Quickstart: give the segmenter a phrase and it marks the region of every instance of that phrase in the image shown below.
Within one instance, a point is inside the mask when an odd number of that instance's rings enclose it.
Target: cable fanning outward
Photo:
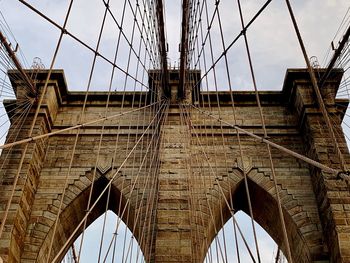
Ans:
[[[345,74],[338,90],[338,97],[349,97],[349,42],[345,39],[334,53],[340,53],[329,66],[329,73],[322,75],[322,70],[311,67],[293,10],[288,0],[286,4],[303,53],[322,118],[320,128],[328,132],[332,141],[334,162],[328,165],[307,156],[300,145],[288,145],[288,142],[300,141],[296,131],[284,143],[276,132],[273,110],[281,111],[281,104],[268,105],[261,89],[251,38],[254,27],[272,6],[272,0],[265,1],[248,17],[242,1],[183,0],[180,43],[180,58],[179,69],[168,69],[168,45],[165,21],[164,2],[160,0],[122,0],[117,2],[109,0],[96,0],[96,17],[100,16],[95,32],[91,29],[88,41],[74,26],[74,13],[79,11],[79,2],[70,0],[65,8],[62,24],[34,4],[24,0],[18,1],[48,24],[59,35],[48,70],[40,67],[24,70],[16,55],[23,54],[6,41],[17,42],[1,12],[0,27],[0,92],[1,102],[0,121],[8,116],[0,125],[1,171],[5,171],[14,152],[18,153],[18,165],[11,179],[5,173],[0,182],[7,187],[8,194],[0,226],[0,237],[5,236],[17,200],[16,191],[34,180],[24,172],[42,145],[52,150],[65,137],[65,149],[57,148],[57,154],[62,154],[55,162],[59,187],[53,189],[48,232],[41,253],[43,262],[83,262],[89,251],[89,225],[100,215],[101,229],[94,238],[98,243],[96,262],[162,262],[163,258],[156,253],[163,250],[181,262],[241,262],[265,262],[261,229],[257,221],[270,230],[278,244],[276,262],[285,256],[289,263],[296,262],[300,255],[295,255],[295,243],[288,227],[292,219],[282,202],[293,195],[286,190],[283,167],[278,166],[279,162],[291,162],[302,175],[314,170],[326,177],[347,180],[349,175],[340,126],[342,114],[349,117],[337,100],[334,110],[330,111],[324,99],[334,94],[321,94],[322,88],[329,79],[336,76],[333,67],[343,67]],[[42,126],[41,117],[51,110],[47,103],[54,86],[55,67],[60,61],[66,40],[91,55],[91,62],[87,64],[84,92],[54,91],[63,94],[57,106],[58,121],[48,118],[48,130]],[[243,48],[248,76],[245,80],[253,89],[249,92],[240,92],[235,74],[234,52],[235,48]],[[262,219],[257,191],[271,185],[267,192],[273,207],[275,225],[271,227]],[[84,212],[75,218],[74,224],[64,229],[63,224],[73,199],[85,199],[76,206]],[[349,9],[333,41],[350,25]],[[41,214],[33,224],[28,218],[27,227],[34,233],[42,222]],[[106,92],[93,90],[100,79],[105,81]],[[70,117],[63,121],[60,106],[68,109]],[[240,220],[240,209],[250,217],[248,223]],[[228,13],[237,20],[235,24],[225,20]],[[51,151],[45,150],[44,160],[50,160]],[[240,96],[246,96],[250,99],[243,106]],[[110,210],[116,215],[110,225]],[[23,246],[28,246],[30,241],[24,239]],[[330,50],[323,61],[329,61]],[[40,169],[46,169],[50,164],[44,164]],[[343,125],[350,128],[345,120]]]

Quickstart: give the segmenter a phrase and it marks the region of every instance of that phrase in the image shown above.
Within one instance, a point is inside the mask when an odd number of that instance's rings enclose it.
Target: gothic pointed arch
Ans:
[[[77,186],[79,179],[73,183],[68,185],[65,193],[70,197],[75,190],[75,197],[69,202],[70,198],[63,198],[63,208],[60,214],[52,244],[52,249],[50,259],[47,258],[49,249],[54,231],[54,222],[58,209],[58,199],[54,200],[48,208],[46,212],[51,214],[52,221],[47,220],[46,217],[38,217],[37,222],[32,227],[31,233],[32,239],[30,242],[38,241],[35,245],[36,250],[33,251],[33,246],[31,246],[32,251],[24,251],[22,258],[26,258],[31,253],[36,253],[37,262],[51,262],[58,254],[59,263],[75,240],[79,237],[83,230],[81,226],[75,234],[73,233],[85,215],[92,184],[78,192]],[[112,183],[111,187],[109,200],[107,202],[107,190],[98,201],[96,205],[87,218],[86,224],[86,228],[102,215],[108,210],[120,217],[130,230],[135,216],[131,208],[127,218],[125,213],[121,213],[128,204],[125,196],[118,187],[119,179]],[[97,170],[96,175],[96,179],[93,184],[93,188],[91,200],[91,205],[95,202],[104,189],[106,188],[111,177],[111,171],[107,171],[106,174],[102,174]],[[88,171],[86,178],[88,178],[92,171]],[[73,234],[73,238],[68,238]],[[63,247],[63,252],[59,253]],[[135,235],[136,240],[139,238]]]
[[[322,238],[322,228],[312,220],[307,211],[313,204],[306,203],[296,194],[290,193],[283,185],[279,184],[278,189],[281,199],[282,208],[289,241],[291,248],[293,261],[303,263],[316,262],[324,260],[329,260],[329,254],[324,249],[324,241]],[[247,174],[248,180],[248,184],[254,219],[271,237],[286,255],[286,247],[284,243],[283,236],[282,225],[280,219],[273,181],[271,177],[263,172],[259,172],[258,169],[253,169]],[[241,211],[250,216],[244,179],[241,173],[241,179],[237,183],[238,168],[234,173],[236,178],[231,181],[231,188],[233,209],[234,213]],[[212,226],[208,226],[212,242],[216,235],[224,226],[226,222],[232,218],[230,211],[223,199],[221,206],[222,211],[218,214],[222,213],[224,218],[223,220],[224,224],[220,224],[220,219],[216,220],[216,234]],[[227,191],[227,200],[230,200],[229,191]]]

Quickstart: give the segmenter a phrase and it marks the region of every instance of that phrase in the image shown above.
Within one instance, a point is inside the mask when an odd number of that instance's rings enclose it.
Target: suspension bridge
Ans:
[[[272,262],[350,262],[350,158],[347,142],[349,91],[349,60],[350,10],[346,12],[323,66],[309,56],[290,0],[281,1],[306,68],[287,68],[281,90],[263,91],[259,86],[250,39],[252,29],[273,5],[271,0],[263,1],[258,9],[246,15],[243,1],[183,0],[181,4],[179,59],[175,66],[170,63],[168,38],[173,28],[167,27],[165,11],[166,3],[161,0],[95,0],[100,12],[96,11],[95,36],[85,26],[87,37],[78,36],[70,22],[79,19],[77,1],[67,0],[64,16],[60,18],[25,0],[19,0],[20,5],[55,30],[56,35],[52,58],[47,68],[37,58],[31,67],[27,65],[3,14],[0,26],[1,97],[0,216],[0,258],[6,262],[268,262],[262,251],[258,228],[262,227],[278,245]],[[79,61],[86,70],[86,78],[80,79],[80,90],[69,89],[64,69],[56,68],[61,56]],[[238,45],[245,56],[251,90],[242,90],[236,82],[233,51]],[[88,247],[88,230],[98,219],[102,227],[94,233],[95,247]],[[230,7],[235,13],[237,34],[228,30],[231,20],[222,14]],[[77,46],[79,51],[71,54],[60,53],[67,46]],[[241,211],[248,215],[248,222],[236,219]],[[96,87],[101,79],[105,82],[104,87]],[[94,249],[97,258],[89,256]],[[88,54],[90,63],[83,57]]]

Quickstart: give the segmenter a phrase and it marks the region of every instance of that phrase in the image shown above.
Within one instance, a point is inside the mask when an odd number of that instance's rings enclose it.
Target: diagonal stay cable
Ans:
[[[203,2],[203,6],[206,6],[206,14],[207,26],[207,30],[204,38],[202,42],[202,47],[199,53],[199,56],[195,64],[197,67],[197,65],[199,62],[199,58],[204,51],[204,48],[207,41],[215,19],[218,9],[218,8],[220,1],[216,1],[215,4],[215,8],[212,14],[210,20],[209,18],[209,14],[207,8],[207,1],[205,0]],[[201,14],[202,16],[202,13]]]
[[[75,229],[67,239],[65,243],[52,261],[53,262],[57,262],[61,255],[64,251],[67,245],[71,242],[73,238],[81,227],[86,219],[92,211],[96,206],[99,201],[107,190],[123,167],[126,163],[129,158],[133,153],[143,138],[159,115],[162,111],[165,105],[165,101],[163,103],[157,112],[148,126],[130,151],[125,158],[112,177],[109,181],[107,185],[103,189],[100,194],[96,199],[94,203],[90,206],[90,207],[88,211],[87,210],[85,215]]]
[[[62,33],[67,35],[95,54],[100,57],[104,60],[129,77],[136,81],[141,85],[147,88],[148,90],[148,88],[147,84],[142,83],[129,73],[113,62],[104,55],[99,52],[95,51],[95,49],[80,39],[75,35],[70,32],[65,28],[61,26],[47,16],[30,4],[23,0],[17,0],[19,1],[33,11],[46,20],[51,24],[59,29]],[[153,93],[155,91],[149,90]]]
[[[254,16],[245,26],[241,32],[235,37],[235,39],[231,41],[231,42],[221,54],[209,68],[198,81],[194,86],[196,86],[200,84],[200,83],[208,74],[218,63],[224,56],[233,46],[239,39],[239,38],[243,36],[244,33],[254,22],[267,7],[272,1],[273,0],[269,0],[265,2],[265,3]]]
[[[187,104],[189,105],[198,111],[214,119],[219,122],[221,122],[233,128],[242,133],[254,138],[262,143],[263,143],[267,144],[292,156],[320,169],[328,173],[335,174],[337,174],[342,171],[340,171],[329,167],[316,161],[309,158],[303,155],[286,148],[269,140],[262,137],[242,128],[237,125],[232,124],[208,112],[204,111],[193,105]]]
[[[100,246],[98,258],[98,262],[102,261],[101,260],[103,243],[105,242],[103,241],[104,235],[104,230],[103,228],[100,242]],[[107,215],[107,211],[109,203],[109,199],[110,195],[111,187],[109,187],[108,192],[108,198],[107,198],[105,214],[104,219],[104,225],[102,226],[105,226]],[[142,40],[140,38],[138,53],[138,55],[136,56],[140,57],[141,53]],[[143,64],[147,63],[146,62],[147,54],[148,54],[146,49],[144,53],[144,60]],[[138,115],[137,127],[136,134],[138,134],[140,115]],[[132,101],[134,101],[135,92],[136,90],[136,86],[137,82],[135,82],[134,85],[134,92]],[[139,60],[137,64],[136,75],[136,79],[138,75],[139,62]],[[140,108],[142,103],[142,101],[141,96],[140,96],[138,108]],[[144,21],[144,17],[146,16],[146,10],[142,16],[142,21]],[[120,215],[120,210],[121,204],[119,203],[118,211],[118,215]],[[147,102],[147,92],[146,94],[144,103],[146,104]],[[134,156],[133,165],[135,165],[135,153],[134,151]],[[143,71],[142,78],[143,81],[144,79],[144,75],[145,71]],[[117,158],[113,157],[113,162]],[[110,90],[111,88],[112,80],[110,84]],[[134,108],[133,103],[132,104],[131,108]],[[145,119],[145,110],[143,116]],[[111,80],[113,79],[113,76],[111,76]],[[112,74],[113,75],[114,69],[112,73]],[[114,167],[114,164],[111,166]],[[123,186],[120,188],[123,189]],[[137,141],[137,137],[136,135],[136,139]],[[124,181],[123,179],[123,183],[124,185]],[[116,241],[114,238],[114,242]],[[124,6],[126,3],[125,1]],[[121,31],[118,32],[121,33]],[[143,144],[140,145],[143,146]],[[143,32],[143,27],[142,30]],[[116,142],[118,141],[117,139]],[[117,149],[117,144],[116,147]]]
[[[341,167],[341,169],[346,170],[347,166],[346,162],[342,153],[338,142],[335,135],[328,113],[325,103],[320,91],[315,74],[310,62],[303,40],[295,17],[294,12],[291,5],[289,0],[286,0],[287,9],[288,9],[296,35],[305,61],[307,66],[310,77],[312,84],[313,89],[315,93],[318,105],[319,106],[325,122],[327,126],[327,129],[330,135],[334,145],[334,149],[336,153],[336,155],[339,159]]]
[[[151,142],[148,146],[145,154],[138,170],[138,172],[134,182],[131,188],[130,193],[132,193],[135,188],[137,182],[140,175],[141,170],[143,166],[147,156],[149,152],[150,147],[155,136],[154,132],[151,139]],[[129,197],[122,211],[121,211],[117,220],[116,227],[114,232],[117,233],[119,226],[121,222],[121,218],[123,217],[126,210],[128,215],[129,213],[129,207],[130,199]],[[103,261],[104,263],[106,260],[112,244],[116,239],[116,235],[114,235],[107,250],[106,254]],[[118,169],[113,176],[110,181],[112,183],[115,178],[115,176],[119,173],[120,169],[125,163],[125,160]],[[135,148],[147,131],[145,129],[145,131],[141,136],[137,143],[132,150],[133,152]],[[149,128],[152,124],[153,121],[154,123],[154,118],[148,127]],[[105,189],[101,192],[101,196],[102,196]],[[161,115],[163,115],[165,111],[162,111]],[[128,157],[132,156],[131,155],[131,151],[129,155]],[[159,110],[157,114],[156,117],[159,113]],[[161,105],[164,106],[165,104]],[[160,123],[156,124],[159,125]]]
[[[135,15],[133,24],[132,35],[130,43],[131,43],[129,53],[128,61],[127,65],[127,69],[129,69],[130,59],[132,45],[134,37],[135,29],[135,24],[137,20]],[[133,97],[132,102],[131,108],[134,108],[134,104],[135,98],[134,99],[135,93],[136,83],[135,81]],[[130,119],[129,129],[128,136],[128,143],[130,139],[131,127],[132,120]],[[132,171],[133,171],[131,176],[133,176],[135,161],[135,157],[136,155],[134,151],[133,161],[132,159],[133,166]],[[140,50],[142,42],[140,40],[139,45],[139,52],[137,56],[139,57],[140,56],[141,48]],[[124,86],[124,93],[127,81],[127,77],[125,77]],[[139,125],[139,121],[140,119],[138,114],[137,129],[138,130]],[[139,103],[139,108],[141,104],[141,98],[140,96]],[[101,254],[100,252],[98,263],[99,261],[100,263]],[[143,144],[141,144],[141,148],[143,148]],[[138,68],[139,63],[138,61],[137,66]],[[136,77],[137,75],[137,70],[136,72]],[[128,214],[129,216],[129,212],[128,210]],[[134,232],[135,231],[131,232],[134,233]],[[125,233],[126,235],[126,230]]]
[[[57,42],[53,57],[51,61],[50,69],[49,69],[45,83],[38,101],[34,116],[31,124],[29,132],[29,136],[32,136],[37,118],[39,114],[40,109],[45,96],[49,81],[56,59],[58,53],[62,42],[64,30],[67,24],[70,13],[72,8],[73,0],[71,0],[68,7],[65,18],[61,33]],[[22,154],[14,181],[13,186],[10,197],[6,205],[5,214],[1,222],[0,229],[0,238],[1,238],[7,218],[10,207],[20,175],[29,144],[27,143],[24,148]]]
[[[104,133],[104,124],[100,133],[100,138],[99,140],[97,153],[94,167],[92,177],[92,182],[96,181],[95,180],[97,169],[98,161],[101,149],[102,142]],[[102,34],[104,29],[108,11],[107,9],[109,5],[109,0],[105,6],[104,15],[102,21],[99,35],[96,50],[97,53],[101,40]],[[81,236],[79,249],[78,260],[80,260],[81,253],[85,235],[86,224],[87,224],[86,220],[85,219],[83,226],[83,230]],[[86,209],[88,210],[90,206],[93,191],[94,187],[93,183],[90,188],[88,200]],[[129,62],[130,58],[131,50],[133,47],[132,43],[133,41],[133,34],[132,37],[129,47],[130,46],[129,58],[127,67],[126,72],[129,73]],[[97,57],[95,52],[92,70],[91,71],[89,81],[89,87],[91,82],[91,78],[93,74],[93,70],[95,63]],[[109,89],[107,102],[105,110],[105,116],[107,115],[110,95],[111,89]],[[124,85],[123,100],[124,102],[126,83]],[[123,15],[124,17],[125,8],[123,11]],[[126,74],[125,79],[127,79],[127,75]],[[135,18],[134,21],[136,20]],[[84,104],[85,106],[85,101]]]
[[[48,137],[66,132],[80,128],[86,127],[90,125],[94,124],[108,120],[119,117],[139,111],[140,111],[153,106],[161,102],[155,102],[151,104],[140,108],[135,109],[121,113],[112,115],[105,117],[97,119],[73,126],[62,129],[48,133],[43,134],[31,137],[18,141],[1,145],[0,144],[0,149],[5,149],[13,146],[22,144],[38,140],[43,138]]]
[[[101,1],[106,5],[107,10],[109,13],[116,26],[118,27],[122,35],[126,41],[129,46],[131,47],[132,51],[136,57],[140,62],[140,63],[145,70],[147,70],[147,69],[144,63],[142,63],[136,51],[132,46],[132,45],[127,37],[125,33],[122,29],[123,25],[117,21],[116,17],[115,16],[111,10],[109,4],[104,0]],[[135,20],[138,26],[139,31],[141,36],[141,40],[143,41],[144,45],[149,56],[149,57],[153,57],[152,56],[146,42],[145,41],[142,32],[145,27],[146,27],[146,23],[142,20],[142,29],[140,29],[138,20],[136,18],[136,14],[135,14],[133,9],[131,7],[133,6],[130,6],[130,8],[133,14]],[[153,58],[152,62],[155,63],[155,58]]]
[[[249,247],[248,243],[240,227],[235,217],[235,214],[233,209],[229,203],[220,183],[216,174],[209,160],[209,158],[203,147],[202,143],[200,141],[198,134],[194,130],[193,124],[190,122],[191,129],[194,131],[194,134],[202,152],[209,167],[210,174],[211,173],[212,173],[214,177],[219,189],[225,203],[235,224],[236,225],[240,235],[243,240],[246,247],[254,263],[256,262],[254,256],[251,251]],[[189,105],[183,104],[186,106],[192,106],[194,105]],[[187,114],[188,116],[188,111]]]
[[[287,257],[289,262],[292,263],[292,258],[290,244],[288,238],[285,221],[282,209],[282,204],[281,204],[279,192],[277,186],[277,182],[276,173],[272,156],[270,145],[266,145],[269,157],[270,166],[274,183],[274,185],[276,192],[276,197],[278,205],[278,209],[281,223],[282,227],[283,236],[285,244],[287,251]],[[264,138],[268,138],[267,131],[264,116],[261,104],[259,92],[258,91],[256,79],[250,50],[246,31],[245,30],[243,35],[249,66],[251,76],[255,93],[256,101],[258,106],[261,123],[262,128],[264,133]],[[242,28],[244,28],[245,23],[244,20],[243,13],[240,0],[237,0],[237,4],[238,6],[240,19]],[[256,235],[255,238],[256,240]]]
[[[147,71],[146,65],[142,61],[130,41],[127,37],[125,33],[122,29],[123,27],[122,23],[119,23],[115,17],[115,16],[111,10],[109,4],[104,0],[102,0],[104,4],[112,19],[120,31],[122,36],[123,36],[131,50],[145,71]],[[148,43],[145,40],[145,38],[143,35],[143,29],[146,29],[146,24],[142,18],[142,28],[140,28],[139,23],[139,22],[136,17],[136,14],[130,3],[130,1],[128,1],[131,10],[133,14],[134,20],[137,26],[138,30],[140,34],[140,39],[144,44],[144,45],[149,57],[152,58],[152,60],[154,68],[156,63],[154,57],[153,59],[152,54],[150,50],[147,46]],[[149,39],[148,36],[146,39]]]
[[[96,46],[94,50],[94,55],[89,74],[87,86],[83,104],[78,119],[78,123],[80,123],[84,120],[86,107],[90,89],[91,88],[92,78],[94,73],[98,55],[98,51],[100,46],[106,19],[107,15],[107,11],[105,10],[104,14],[99,30]],[[79,138],[81,129],[79,128],[76,133],[75,138],[72,149],[70,153],[71,155],[70,159],[67,173],[66,173],[64,186],[61,197],[59,208],[57,212],[53,229],[53,233],[50,241],[49,250],[47,254],[47,260],[49,260],[51,255],[53,243],[54,241],[58,224],[58,219],[62,210],[63,202],[64,197],[66,193],[66,188],[68,181],[69,176],[70,176],[73,163],[77,145]],[[81,247],[79,247],[78,262],[79,262],[81,250]],[[93,187],[92,184],[91,191]]]
[[[117,147],[119,139],[119,133],[117,133],[117,137],[116,141],[114,154],[112,167],[115,167],[115,163],[117,151],[118,147]],[[146,104],[148,100],[148,96],[150,95],[151,96],[150,101],[153,101],[154,93],[148,94],[147,92],[146,94],[144,103]],[[122,206],[120,198],[119,202],[117,215],[121,216],[123,212],[121,210]],[[113,244],[115,248],[117,241],[117,234],[115,231],[115,236],[113,236],[114,240]],[[142,123],[146,122],[146,111],[144,111],[143,119]],[[124,176],[121,185],[121,189],[124,189],[125,178]],[[144,63],[146,63],[147,52],[145,50],[144,57]],[[115,249],[113,249],[113,253],[112,258],[114,261],[115,253]],[[129,140],[129,138],[130,134],[128,134],[127,147],[128,150]],[[118,216],[117,220],[116,225],[119,225],[119,221],[120,219]],[[144,75],[145,71],[143,71],[142,77],[142,81],[144,79]],[[108,252],[111,248],[112,242],[109,248],[108,248],[107,253],[108,255]],[[149,66],[150,66],[152,62],[150,58],[149,62]],[[150,117],[149,121],[151,121],[151,114],[148,116]],[[122,101],[122,108],[124,104],[124,101]],[[120,125],[118,125],[118,130],[119,132]],[[150,111],[151,112],[153,112],[152,107]],[[104,260],[104,262],[107,258],[107,255]],[[127,216],[127,218],[129,214],[128,212]],[[126,0],[125,0],[125,4],[126,4]],[[139,122],[139,118],[138,116],[138,120]],[[141,89],[143,88],[142,86]]]
[[[217,17],[220,22],[219,13],[219,1],[215,1],[215,9],[212,21],[209,22],[208,9],[207,1],[205,4],[205,11],[208,28],[212,26],[215,17]],[[215,68],[213,68],[213,77],[214,85],[216,96],[216,102],[217,104],[219,117],[221,117],[222,111],[220,104],[220,98],[219,100],[218,90],[217,73]],[[207,34],[208,36],[210,56],[209,57],[211,63],[215,63],[214,62],[213,44],[211,30],[208,30]],[[221,137],[222,145],[223,149],[226,149],[226,145],[223,132],[223,126],[224,125],[220,124]],[[218,168],[217,161],[219,158],[218,156],[219,154],[215,146],[214,149],[214,153],[216,156],[214,159],[215,164],[216,174],[218,174]],[[228,167],[227,152],[223,151],[224,156],[226,173],[228,173]],[[250,209],[250,214],[252,220],[252,224],[254,235],[256,241],[255,235],[256,237],[252,209]],[[249,190],[247,190],[247,195],[249,206],[251,208]],[[212,134],[213,140],[213,144],[215,136],[213,130],[213,125],[211,125]],[[225,257],[227,258],[226,246],[226,242],[224,238]],[[258,260],[259,261],[260,256],[257,248]],[[208,102],[211,109],[210,103],[211,105],[210,96]],[[225,231],[223,227],[222,230],[223,236]],[[245,180],[246,182],[246,177]]]
[[[21,114],[15,118],[11,125],[14,127],[14,132],[8,135],[9,136],[5,139],[8,141],[16,141],[24,125],[25,121],[27,118],[31,110],[33,105],[31,104],[28,105],[28,106],[23,109]],[[7,149],[6,154],[3,154],[6,152],[2,151],[1,153],[2,161],[0,166],[0,170],[3,170],[3,168],[5,165],[9,157],[13,150],[13,147],[9,147],[11,148]],[[6,134],[5,132],[3,136],[7,135]]]
[[[154,160],[159,157],[156,150],[152,152],[152,142],[154,141],[154,137],[156,137],[155,146],[157,148],[159,147],[161,136],[156,136],[157,134],[158,133],[153,133],[151,140],[151,142],[147,148],[144,157],[143,157],[141,162],[133,184],[131,188],[131,194],[134,190],[136,185],[136,183],[141,180],[138,180],[140,176],[142,168],[144,165],[146,158],[148,155],[152,155],[150,163],[150,167],[151,166]],[[146,188],[148,184],[149,179],[151,178],[151,174],[150,171],[147,175],[146,180],[143,184],[144,188],[143,186],[141,197],[139,197],[139,193],[136,198],[140,198],[140,204],[137,204],[137,199],[135,208],[136,212],[136,218],[135,216],[133,227],[131,232],[132,232],[134,236],[136,231],[136,226],[141,223],[140,219],[142,210],[142,205],[144,200],[147,196],[146,192]],[[167,118],[168,110],[164,111],[166,112],[162,112],[162,115],[159,120],[160,123],[156,126],[162,126]],[[157,176],[153,176],[153,180],[157,180]],[[135,239],[131,239],[129,242],[129,246],[130,248],[130,243]],[[129,251],[128,252],[125,261],[126,262],[128,257]],[[169,104],[167,104],[167,109],[169,108]],[[130,202],[130,197],[128,200],[129,204]],[[151,151],[148,150],[151,149]],[[145,204],[148,205],[148,203]],[[165,117],[163,116],[166,115]]]
[[[179,105],[181,112],[182,117],[186,123],[189,128],[188,129],[189,136],[192,137],[195,133],[197,141],[195,145],[200,147],[204,156],[205,162],[209,166],[208,169],[212,172],[212,167],[208,161],[207,157],[207,153],[204,151],[203,146],[197,133],[194,131],[190,114],[183,105]],[[213,209],[212,205],[215,206],[215,202],[211,195],[210,201],[207,195],[205,195],[206,203],[209,210],[210,220],[213,225],[215,236],[214,238],[215,242],[217,260],[219,261],[218,257],[219,251],[223,261],[225,262],[222,250],[220,241],[217,237],[219,232],[217,228],[216,221],[214,217]],[[203,166],[199,162],[198,154],[196,154],[196,159],[197,165],[200,169],[199,176],[204,189],[209,189],[205,179],[204,171],[202,170]],[[207,239],[207,246],[211,249],[209,245],[210,244]],[[217,170],[211,174],[218,174]],[[199,212],[202,216],[203,211]],[[202,208],[202,207],[199,203],[199,207]],[[224,222],[220,222],[222,223],[221,228]],[[205,238],[208,238],[206,234]],[[203,220],[202,223],[204,225]]]

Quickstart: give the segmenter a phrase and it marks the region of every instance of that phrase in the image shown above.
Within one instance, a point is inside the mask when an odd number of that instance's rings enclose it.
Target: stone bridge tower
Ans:
[[[131,159],[126,160],[122,168],[118,169],[133,145],[127,145],[127,136],[136,140],[161,107],[145,107],[152,103],[151,94],[144,92],[112,94],[110,99],[109,114],[120,114],[122,100],[124,105],[122,112],[133,111],[133,101],[141,102],[137,106],[145,109],[104,121],[104,136],[100,147],[103,149],[96,160],[101,123],[94,123],[80,128],[73,164],[69,172],[68,183],[65,188],[65,178],[69,168],[70,152],[78,129],[69,130],[30,142],[0,242],[0,254],[4,262],[52,262],[54,258],[60,260],[81,230],[73,232],[85,216],[89,191],[93,184],[92,202],[96,201],[100,193],[109,184],[110,201],[106,204],[106,193],[101,197],[87,218],[87,226],[108,208],[121,216],[138,240],[147,262],[202,262],[209,246],[221,226],[219,222],[230,220],[231,212],[242,210],[249,213],[242,173],[247,174],[254,218],[286,252],[281,224],[278,220],[278,207],[265,144],[246,135],[241,134],[241,144],[245,154],[242,162],[239,157],[236,134],[232,127],[226,126],[222,127],[213,119],[210,124],[203,124],[203,118],[209,118],[188,105],[207,105],[210,99],[212,112],[217,112],[220,105],[221,119],[232,124],[232,115],[229,92],[210,93],[202,91],[198,97],[186,95],[188,103],[179,103],[175,94],[168,105],[158,127],[152,126],[141,144],[146,146],[153,136],[160,136],[160,144],[154,147],[159,166],[153,166],[153,158],[146,158],[144,167],[135,167]],[[293,262],[341,262],[350,263],[350,192],[348,184],[335,175],[323,171],[276,149],[272,150],[282,207],[292,254]],[[289,69],[287,73],[282,91],[260,92],[269,140],[335,169],[339,169],[339,163],[314,96],[307,72],[303,69]],[[83,92],[68,92],[63,71],[55,70],[52,75],[44,102],[35,125],[34,136],[61,130],[75,125],[85,97]],[[343,71],[337,70],[321,91],[332,119],[345,160],[350,163],[349,154],[340,125],[349,101],[335,99]],[[261,136],[262,130],[254,92],[234,92],[238,126]],[[4,217],[5,206],[11,191],[21,154],[25,146],[22,144],[2,151],[1,162],[9,155],[1,170],[0,179],[0,219]],[[107,92],[91,92],[87,98],[84,123],[103,117]],[[145,182],[146,196],[155,195],[153,210],[148,211],[137,190],[140,184],[133,184],[137,175]],[[9,72],[18,97],[23,96],[21,87],[23,83],[16,78],[16,72]],[[31,111],[17,140],[25,138],[33,115]],[[154,229],[154,235],[150,236],[151,231],[141,232],[132,222],[145,222],[151,222],[145,229]],[[61,212],[57,221],[56,236],[52,238],[63,189],[65,190]],[[37,74],[38,86],[46,80],[47,71],[43,70]],[[127,205],[131,208],[128,220],[120,213]],[[117,156],[113,159],[116,136],[119,136]],[[134,151],[141,156],[147,150],[144,146]],[[155,179],[152,184],[143,174],[151,174]],[[232,207],[231,211],[226,207],[225,200],[230,200]],[[8,102],[6,107],[10,115],[12,102]],[[50,245],[53,249],[48,259]],[[14,132],[14,124],[8,133]],[[136,211],[141,211],[139,219]],[[203,157],[203,148],[207,154]],[[151,169],[146,173],[142,169]],[[196,229],[195,237],[191,234]]]

